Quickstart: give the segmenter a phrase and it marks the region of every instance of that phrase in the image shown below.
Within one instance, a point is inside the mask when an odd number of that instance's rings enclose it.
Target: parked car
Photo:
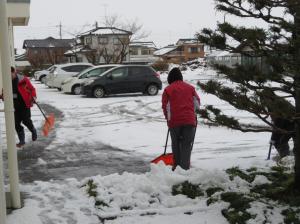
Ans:
[[[65,64],[55,65],[54,67],[49,74],[48,76],[47,74],[46,83],[45,83],[48,87],[55,88],[61,90],[61,86],[63,81],[68,78],[88,68],[93,67],[93,65],[89,63],[69,63]]]
[[[95,77],[99,76],[100,75],[106,71],[117,66],[121,66],[120,65],[114,64],[108,64],[106,65],[101,65],[89,68],[86,69],[79,73],[75,75],[70,78],[67,78],[62,84],[62,91],[65,93],[71,93],[76,95],[80,95],[81,91],[81,83],[83,83],[84,82],[86,78]]]
[[[55,65],[51,66],[47,69],[38,71],[35,72],[34,75],[35,80],[42,82],[40,83],[45,83],[46,77],[54,67],[54,66]]]
[[[159,75],[152,67],[144,65],[124,65],[117,67],[113,68],[103,73],[98,77],[92,77],[87,79],[82,85],[82,95],[92,96],[97,98],[101,98],[107,95],[111,94],[130,93],[141,92],[150,95],[156,95],[161,88],[162,90],[162,83],[160,79]]]

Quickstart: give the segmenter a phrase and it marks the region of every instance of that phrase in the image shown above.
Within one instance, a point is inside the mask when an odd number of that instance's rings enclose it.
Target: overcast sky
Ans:
[[[93,24],[97,21],[99,26],[102,25],[105,16],[118,15],[124,22],[137,20],[143,26],[145,31],[151,33],[146,40],[153,41],[159,48],[169,44],[173,44],[180,38],[189,38],[202,28],[206,27],[215,28],[217,21],[223,20],[223,15],[220,13],[216,13],[215,9],[214,0],[126,0],[38,0],[31,0],[31,8],[29,26],[25,27],[15,27],[15,48],[21,49],[24,39],[41,39],[51,36],[59,39],[59,23],[62,22],[62,34],[63,38],[68,38],[73,37],[72,34],[91,29]]]

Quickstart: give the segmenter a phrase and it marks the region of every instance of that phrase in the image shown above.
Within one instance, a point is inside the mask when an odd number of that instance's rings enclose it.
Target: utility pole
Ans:
[[[60,24],[56,27],[59,27],[59,36],[61,40],[62,38],[62,26],[61,21]]]
[[[107,6],[109,6],[105,3],[101,5],[104,7],[104,11],[105,21],[107,17]]]

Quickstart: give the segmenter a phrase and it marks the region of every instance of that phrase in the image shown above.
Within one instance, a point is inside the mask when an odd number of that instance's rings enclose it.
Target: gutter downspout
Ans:
[[[11,64],[9,35],[8,32],[7,2],[7,0],[0,0],[0,48],[1,68],[3,84],[3,92],[5,97],[4,106],[5,114],[6,132],[7,144],[8,164],[11,198],[12,204],[12,208],[21,208],[20,192],[19,187],[18,161],[17,156],[15,137],[14,122],[14,117],[12,89],[12,85],[10,68]]]

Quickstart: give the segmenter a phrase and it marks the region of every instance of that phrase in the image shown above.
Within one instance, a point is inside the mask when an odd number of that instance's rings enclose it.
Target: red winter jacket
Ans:
[[[35,89],[28,78],[22,75],[18,75],[20,74],[17,75],[19,80],[18,85],[18,90],[24,101],[27,108],[29,108],[33,106],[33,98],[36,98],[36,91]]]
[[[200,105],[200,99],[196,92],[194,87],[180,80],[174,82],[167,87],[165,89],[162,96],[162,107],[166,120],[167,118],[169,128],[177,127],[183,125],[191,125],[196,126],[195,109],[198,109]]]

